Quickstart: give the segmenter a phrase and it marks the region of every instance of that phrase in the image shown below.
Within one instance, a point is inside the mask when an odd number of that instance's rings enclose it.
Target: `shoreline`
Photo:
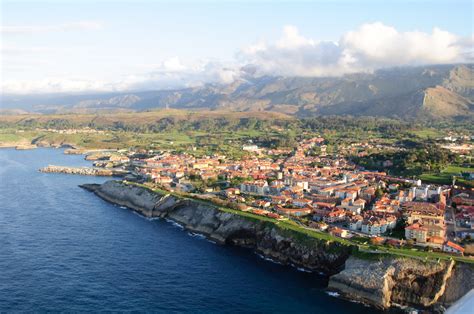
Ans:
[[[400,303],[404,306],[442,311],[467,293],[466,277],[470,286],[469,277],[474,278],[474,270],[468,265],[452,262],[450,267],[447,262],[434,263],[405,258],[384,258],[377,261],[357,258],[348,250],[344,251],[344,246],[338,250],[330,249],[334,242],[317,239],[305,239],[292,232],[286,232],[273,223],[260,221],[230,213],[220,211],[213,206],[186,199],[180,199],[175,196],[150,191],[144,188],[115,181],[109,181],[101,185],[97,184],[80,186],[110,203],[125,207],[149,218],[163,218],[179,225],[188,232],[195,233],[222,245],[234,245],[250,249],[257,255],[266,260],[310,271],[329,276],[328,292],[337,292],[342,298],[371,305],[378,308],[387,309]],[[415,281],[425,282],[425,286],[413,285],[407,275],[415,276]],[[385,278],[381,283],[380,278]]]

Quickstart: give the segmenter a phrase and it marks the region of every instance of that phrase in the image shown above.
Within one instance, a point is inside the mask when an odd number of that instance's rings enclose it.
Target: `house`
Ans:
[[[261,208],[266,208],[270,207],[271,203],[269,201],[261,200],[255,200],[253,203],[254,206]]]
[[[293,199],[292,202],[294,206],[300,207],[304,207],[310,205],[312,202],[312,200],[303,198],[299,198],[297,199]]]
[[[308,207],[295,209],[293,208],[285,208],[280,206],[276,206],[275,208],[277,213],[281,214],[279,215],[290,216],[301,217],[310,214],[312,211],[312,209]]]
[[[252,152],[257,152],[259,149],[257,145],[244,145],[242,148],[242,150]]]
[[[363,217],[359,215],[354,215],[354,216],[350,218],[349,223],[349,229],[352,230],[356,231],[361,229],[363,220]]]
[[[271,203],[274,204],[278,205],[282,204],[286,204],[289,199],[288,197],[284,196],[271,196]]]
[[[418,187],[414,187],[414,194],[416,199],[425,200],[428,198],[428,186],[420,186]]]
[[[325,214],[324,214],[322,218],[325,223],[332,223],[345,221],[346,217],[346,213],[345,213],[344,209],[340,208],[335,208],[333,209]]]
[[[224,192],[227,197],[234,196],[234,195],[238,195],[240,194],[240,190],[237,188],[229,188],[224,191],[226,192]]]
[[[331,235],[343,238],[348,238],[350,235],[349,231],[336,227],[332,227],[329,232]]]
[[[388,188],[390,191],[397,191],[399,187],[399,184],[393,183],[389,185]]]
[[[375,191],[376,191],[374,187],[367,187],[362,190],[360,194],[360,197],[368,202],[375,198]]]
[[[463,255],[464,251],[464,248],[459,245],[454,243],[450,241],[447,241],[443,246],[443,251],[445,252],[457,254]]]
[[[370,240],[371,244],[378,245],[383,245],[386,240],[385,238],[377,236],[370,238]]]
[[[351,198],[345,198],[345,199],[341,201],[341,207],[352,212],[356,214],[360,214],[365,205],[365,201],[361,199],[355,200],[355,201]]]
[[[382,224],[376,219],[365,219],[362,221],[361,230],[364,234],[365,233],[372,235],[379,235],[383,233]]]
[[[403,204],[404,211],[404,215],[406,218],[408,224],[412,224],[415,222],[420,222],[424,224],[444,225],[444,211],[438,208],[435,204],[424,202],[408,202]]]
[[[328,229],[329,225],[323,222],[311,222],[309,226],[312,228],[322,230],[320,231],[324,231]]]
[[[412,239],[417,241],[415,242],[424,243],[429,242],[431,237],[445,238],[446,229],[444,226],[432,225],[424,225],[420,223],[415,223],[410,225],[405,228],[405,235],[406,239]]]

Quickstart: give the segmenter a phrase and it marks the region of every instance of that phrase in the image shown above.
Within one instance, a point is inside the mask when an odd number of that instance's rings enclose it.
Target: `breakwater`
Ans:
[[[50,165],[39,169],[40,172],[49,173],[59,173],[79,175],[98,176],[124,176],[129,172],[119,169],[108,169],[89,167],[70,167],[62,166]]]

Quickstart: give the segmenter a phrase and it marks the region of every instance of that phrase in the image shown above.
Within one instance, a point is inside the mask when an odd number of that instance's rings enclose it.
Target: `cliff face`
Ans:
[[[447,306],[461,297],[474,287],[474,269],[468,265],[451,262],[430,263],[412,259],[404,259],[386,258],[380,261],[358,259],[350,255],[351,248],[335,242],[306,238],[300,234],[280,228],[274,224],[222,211],[211,205],[187,199],[182,199],[168,195],[161,195],[137,186],[124,184],[117,181],[109,181],[101,185],[85,185],[81,187],[93,192],[107,201],[130,208],[148,217],[159,217],[171,219],[183,225],[186,229],[203,234],[219,243],[235,245],[249,248],[276,261],[330,274],[329,288],[340,291],[347,298],[363,301],[382,308],[387,308],[395,304],[409,305],[417,307],[431,307],[441,305]]]
[[[221,211],[213,206],[190,200],[177,198],[169,195],[161,195],[137,186],[124,184],[117,181],[109,181],[101,185],[84,185],[83,187],[93,192],[107,201],[130,208],[148,217],[158,217],[171,219],[179,223],[189,230],[200,233],[221,244],[230,244],[250,248],[258,253],[284,264],[290,264],[307,269],[332,274],[341,270],[345,261],[349,256],[351,248],[336,242],[330,242],[314,239],[296,239],[297,235],[290,231],[281,229],[271,223],[252,219]]]
[[[379,305],[386,308],[394,304],[410,305],[418,307],[429,307],[437,305],[448,306],[457,300],[474,287],[474,272],[471,266],[460,264],[455,264],[454,261],[448,262],[424,262],[413,259],[385,259],[381,261],[370,261],[350,257],[345,264],[345,270],[331,277],[329,283],[329,288],[341,291],[347,297]]]

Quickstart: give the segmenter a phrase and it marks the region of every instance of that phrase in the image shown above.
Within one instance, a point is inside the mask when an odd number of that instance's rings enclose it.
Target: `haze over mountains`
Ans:
[[[471,118],[474,114],[474,64],[442,65],[396,68],[379,70],[372,74],[364,73],[333,77],[310,78],[306,77],[254,77],[250,74],[228,85],[216,85],[210,84],[200,87],[167,90],[77,95],[60,95],[56,94],[23,96],[13,95],[2,95],[0,107],[4,113],[36,112],[41,113],[90,113],[108,111],[143,111],[160,108],[170,108],[194,110],[263,111],[275,111],[301,117],[324,115],[378,116],[405,119],[436,119],[453,118],[460,119]]]

